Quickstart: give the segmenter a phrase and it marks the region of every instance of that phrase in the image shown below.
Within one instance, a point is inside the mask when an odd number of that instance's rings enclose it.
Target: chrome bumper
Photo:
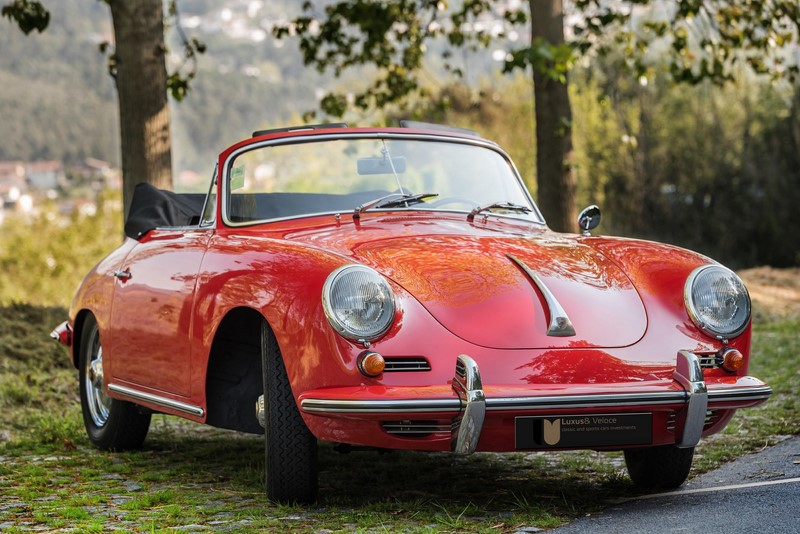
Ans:
[[[756,403],[765,401],[772,393],[771,388],[756,379],[744,377],[752,383],[745,386],[710,390],[705,383],[698,356],[689,351],[678,351],[673,379],[684,389],[653,392],[579,394],[500,397],[486,397],[477,363],[467,355],[458,355],[452,388],[457,397],[416,399],[401,398],[352,400],[311,397],[302,398],[300,405],[303,411],[312,414],[344,415],[369,414],[452,413],[454,417],[451,429],[451,450],[458,454],[470,454],[476,450],[487,411],[513,411],[558,410],[586,408],[609,408],[682,404],[686,407],[681,411],[676,422],[677,446],[683,448],[695,447],[701,437],[709,405],[729,402]]]

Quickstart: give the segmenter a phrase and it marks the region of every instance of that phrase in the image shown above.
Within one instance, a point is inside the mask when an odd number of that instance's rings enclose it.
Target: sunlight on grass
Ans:
[[[286,532],[330,530],[384,532],[507,532],[522,526],[552,528],[576,517],[601,510],[611,501],[637,493],[625,473],[621,454],[586,451],[551,453],[476,454],[468,457],[404,451],[340,454],[324,443],[320,449],[320,503],[310,507],[269,504],[263,493],[263,442],[259,437],[215,429],[156,414],[143,450],[116,454],[95,450],[85,437],[77,394],[76,375],[62,351],[48,352],[49,339],[29,362],[6,358],[0,368],[0,400],[4,428],[0,445],[0,489],[4,497],[0,521],[11,532],[26,520],[49,530],[68,528],[99,533],[112,527],[133,530],[163,531],[182,525],[224,525],[235,530],[263,530]],[[693,475],[775,442],[780,436],[800,433],[800,376],[794,359],[799,350],[800,321],[789,319],[756,325],[751,373],[765,379],[776,392],[763,407],[740,411],[724,432],[700,443]],[[64,310],[17,305],[0,309],[0,323],[20,331],[14,316],[32,317],[36,327],[21,335],[35,345],[45,338],[51,321]]]

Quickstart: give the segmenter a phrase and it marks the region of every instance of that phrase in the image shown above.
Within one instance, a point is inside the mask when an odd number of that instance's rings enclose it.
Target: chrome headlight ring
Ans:
[[[322,303],[324,312],[331,326],[342,336],[353,341],[372,341],[385,334],[393,323],[395,311],[395,300],[394,295],[387,281],[376,271],[363,265],[349,264],[334,270],[327,278],[322,290]]]
[[[740,335],[747,327],[751,314],[751,301],[744,283],[734,272],[720,265],[708,264],[694,269],[687,279],[684,289],[685,307],[693,323],[704,333],[714,338],[726,340]]]

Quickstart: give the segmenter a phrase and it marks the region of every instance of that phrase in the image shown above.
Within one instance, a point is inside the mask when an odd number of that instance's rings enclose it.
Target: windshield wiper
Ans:
[[[362,212],[374,207],[383,208],[388,208],[402,206],[408,207],[410,203],[416,203],[428,198],[438,197],[438,193],[421,193],[416,195],[396,193],[391,194],[381,197],[372,201],[366,202],[355,208],[353,215],[353,219],[359,219]]]
[[[392,200],[388,200],[375,206],[377,208],[386,208],[397,207],[402,205],[409,206],[409,203],[415,204],[423,201],[424,199],[438,197],[438,193],[421,193],[414,195],[406,194],[399,198]]]
[[[505,202],[495,202],[474,208],[467,216],[467,221],[472,222],[475,216],[484,211],[496,209],[502,209],[510,211],[525,213],[529,213],[533,210],[528,207],[512,203],[507,201]]]

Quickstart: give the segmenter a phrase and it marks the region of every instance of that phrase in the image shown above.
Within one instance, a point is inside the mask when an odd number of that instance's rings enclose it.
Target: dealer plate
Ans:
[[[515,421],[515,440],[517,449],[572,448],[638,445],[647,445],[652,443],[652,414],[646,413],[634,414],[596,414],[567,416],[517,417]]]

